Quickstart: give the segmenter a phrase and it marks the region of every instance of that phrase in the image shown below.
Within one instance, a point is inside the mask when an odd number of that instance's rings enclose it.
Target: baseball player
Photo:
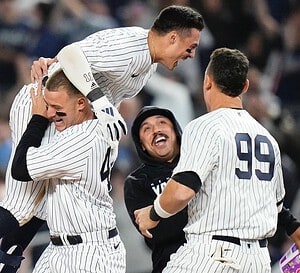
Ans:
[[[138,209],[152,204],[156,197],[161,193],[172,173],[172,171],[178,162],[181,137],[182,132],[180,126],[171,112],[167,109],[149,106],[146,106],[139,112],[134,121],[131,129],[132,137],[136,147],[137,153],[142,162],[140,166],[127,177],[124,187],[124,197],[127,210],[134,225],[138,230],[138,226],[135,223],[134,211]],[[152,230],[153,238],[144,237],[147,245],[152,251],[152,273],[160,273],[166,265],[170,258],[170,255],[186,242],[183,229],[187,221],[187,208],[170,218],[160,222],[156,228]]]
[[[32,117],[16,149],[11,169],[13,178],[19,181],[39,181],[52,178],[46,185],[47,221],[49,227],[51,244],[47,253],[48,262],[38,263],[34,272],[62,272],[119,272],[125,272],[125,249],[117,231],[115,216],[113,211],[112,200],[109,195],[110,187],[109,181],[111,169],[117,156],[118,140],[112,140],[109,131],[102,123],[106,118],[107,114],[96,109],[102,109],[106,105],[111,105],[104,97],[92,103],[97,114],[96,119],[87,99],[78,89],[74,87],[61,70],[57,70],[48,80],[43,96],[40,82],[36,94],[33,89],[31,93],[32,103]],[[52,120],[58,132],[49,144],[40,145],[45,131],[49,124],[48,119]]]
[[[181,135],[181,130],[172,113],[168,110],[146,105],[138,114],[133,122],[131,133],[138,154],[142,162],[140,166],[127,177],[124,187],[124,197],[126,206],[130,217],[136,228],[139,229],[135,222],[134,212],[135,210],[152,204],[156,197],[161,193],[172,173],[173,169],[178,164]],[[150,238],[144,237],[146,243],[152,251],[152,255],[153,273],[161,272],[169,260],[171,254],[175,252],[182,245],[186,242],[184,235],[183,229],[187,222],[187,213],[185,208],[184,210],[171,217],[159,222],[158,226],[150,231],[154,238]],[[297,245],[300,250],[300,222],[291,214],[289,210],[284,207],[278,216],[278,225],[283,227],[286,232]]]
[[[167,273],[174,272],[240,272],[271,273],[270,258],[267,246],[267,238],[272,236],[276,230],[278,214],[281,210],[285,192],[282,174],[280,151],[277,143],[267,130],[246,112],[242,107],[242,94],[247,91],[249,84],[247,77],[249,63],[246,57],[240,51],[221,47],[213,52],[205,74],[203,92],[208,113],[190,122],[183,132],[180,158],[171,178],[160,196],[155,199],[154,204],[140,210],[135,211],[136,221],[141,231],[145,236],[152,237],[150,229],[155,227],[161,219],[170,217],[188,204],[188,223],[184,229],[188,242],[173,255],[163,272]]]
[[[131,97],[139,92],[156,69],[158,62],[173,70],[179,60],[193,57],[200,40],[200,33],[204,26],[203,18],[199,13],[188,7],[176,6],[171,6],[161,11],[150,30],[135,27],[114,29],[98,32],[77,43],[72,44],[60,52],[58,58],[62,64],[64,71],[75,86],[80,90],[84,90],[92,96],[88,99],[96,99],[100,87],[113,105],[117,105],[122,99]],[[15,212],[10,213],[11,204],[20,204],[20,200],[24,199],[24,192],[30,197],[29,203],[37,199],[33,196],[38,192],[31,190],[30,195],[26,192],[27,184],[16,185],[15,180],[7,179],[10,189],[6,194],[11,195],[15,191],[15,195],[2,204],[4,211],[0,208],[0,233],[1,237],[18,227],[18,223],[25,223],[29,218],[16,218],[15,214],[33,215],[33,211],[15,206]],[[46,59],[47,65],[42,58],[41,62],[35,62],[32,68],[32,80],[41,79],[47,72],[48,65],[56,60]],[[5,253],[0,257],[0,262],[7,263],[7,259],[1,258]],[[4,250],[10,246],[8,241]],[[26,237],[32,236],[26,233]]]
[[[201,31],[205,25],[202,16],[190,7],[180,6],[169,6],[161,11],[150,30],[137,27],[127,27],[103,30],[95,33],[83,40],[64,47],[59,53],[57,57],[63,68],[67,68],[65,72],[67,76],[77,88],[82,89],[82,83],[86,81],[86,89],[92,90],[98,86],[107,97],[112,104],[119,104],[122,99],[133,97],[143,88],[147,81],[156,70],[158,62],[172,71],[175,68],[179,61],[195,57],[195,51],[199,44]],[[32,79],[33,81],[42,77],[47,71],[48,64],[56,60],[46,59],[41,59],[40,61],[36,61],[32,67]],[[82,71],[83,66],[91,67],[91,71]]]
[[[19,182],[14,180],[11,175],[10,166],[8,167],[6,177],[6,194],[0,209],[1,222],[0,220],[1,232],[9,234],[2,238],[0,256],[0,260],[5,266],[1,265],[1,272],[16,272],[23,258],[22,253],[38,230],[44,222],[42,219],[46,219],[45,200],[41,201],[45,192],[44,184],[31,181],[25,184]],[[32,83],[23,87],[16,96],[12,105],[10,113],[10,125],[12,133],[12,141],[14,145],[13,150],[24,132],[31,117],[31,105],[30,90],[35,87]],[[53,122],[49,124],[42,140],[42,144],[47,144],[53,137],[56,130]],[[116,138],[123,132],[124,128],[120,128],[119,124],[111,123],[107,125],[120,129],[113,137]],[[109,122],[110,120],[101,113],[100,117],[102,122]],[[107,105],[97,106],[104,108],[111,105],[107,100]],[[123,121],[116,111],[119,118],[118,122]],[[108,128],[110,133],[115,131],[111,128]],[[9,163],[11,167],[12,157]],[[111,109],[108,113],[113,113]],[[14,219],[11,214],[15,215]]]

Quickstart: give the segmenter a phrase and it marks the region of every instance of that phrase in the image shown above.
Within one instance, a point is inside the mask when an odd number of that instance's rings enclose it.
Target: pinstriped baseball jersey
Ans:
[[[103,30],[92,34],[83,40],[78,42],[90,65],[95,79],[103,92],[112,104],[119,104],[122,99],[126,98],[130,98],[136,95],[144,86],[153,73],[156,72],[157,64],[152,64],[149,50],[147,40],[149,30],[138,27],[125,27],[121,28]]]
[[[280,152],[277,143],[267,130],[263,127],[244,110],[228,109],[223,108],[204,115],[189,123],[185,129],[183,135],[180,161],[174,170],[174,174],[184,171],[193,171],[197,173],[202,183],[201,189],[189,204],[189,220],[185,230],[187,234],[217,234],[237,237],[243,239],[257,239],[270,237],[275,233],[278,212],[276,203],[282,200],[285,194],[282,174]]]
[[[13,147],[10,161],[7,169],[6,178],[5,197],[1,204],[5,208],[11,212],[22,225],[26,222],[34,215],[44,219],[46,218],[44,207],[45,206],[44,202],[40,203],[37,199],[43,196],[43,191],[41,192],[43,185],[40,183],[33,183],[32,181],[27,183],[21,183],[13,179],[11,175],[11,166],[12,160],[16,146],[25,130],[31,117],[31,105],[30,90],[33,86],[30,84],[23,87],[16,96],[11,107],[10,114],[10,124]],[[43,139],[42,144],[48,143],[55,132],[55,128],[52,124],[46,131]]]
[[[110,186],[108,183],[111,169],[117,155],[118,142],[109,141],[108,131],[101,125],[101,121],[94,119],[72,126],[61,132],[58,132],[52,142],[46,145],[43,145],[38,148],[30,147],[27,153],[27,167],[30,175],[34,181],[51,178],[52,180],[47,189],[48,225],[52,235],[65,234],[71,235],[102,230],[108,230],[116,227],[115,215],[113,212],[112,200],[109,194]]]

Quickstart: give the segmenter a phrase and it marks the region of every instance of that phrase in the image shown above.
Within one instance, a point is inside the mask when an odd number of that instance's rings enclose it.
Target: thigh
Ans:
[[[192,273],[196,272],[217,273],[234,273],[241,272],[236,268],[237,264],[236,261],[228,262],[225,263],[223,260],[217,259],[218,255],[219,248],[217,244],[213,243],[190,243],[192,244],[187,243],[178,249],[176,253],[171,255],[170,260],[167,265],[163,272],[164,273]]]
[[[258,273],[256,272],[265,273],[271,273],[270,260],[269,252],[267,248],[260,248],[257,244],[250,247],[246,244],[241,246],[226,242],[216,241],[212,241],[208,243],[198,242],[189,242],[180,248],[175,254],[171,255],[170,261],[165,269],[162,273],[192,273],[196,272],[217,273]]]
[[[95,273],[125,273],[125,269],[126,257],[125,249],[123,243],[119,239],[119,241],[104,243],[100,242],[90,243],[84,243],[76,245],[68,246],[54,246],[54,250],[49,259],[51,272],[60,273],[62,272],[67,273],[88,273],[86,272]]]
[[[51,271],[50,272],[49,262],[49,258],[53,250],[53,245],[51,244],[49,244],[46,249],[45,249],[35,265],[33,272],[34,273],[50,273]]]

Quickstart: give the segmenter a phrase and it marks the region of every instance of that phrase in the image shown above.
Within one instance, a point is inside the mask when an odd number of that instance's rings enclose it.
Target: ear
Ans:
[[[169,34],[169,39],[171,44],[174,44],[176,42],[177,36],[178,36],[176,31],[171,31]]]
[[[247,78],[242,92],[242,94],[243,94],[247,92],[250,84],[248,79]]]
[[[87,99],[85,97],[81,96],[77,99],[78,110],[79,109],[80,111],[86,108],[88,103]]]
[[[210,90],[212,87],[213,83],[211,78],[206,72],[205,74],[204,81],[203,86],[204,84],[204,90]]]

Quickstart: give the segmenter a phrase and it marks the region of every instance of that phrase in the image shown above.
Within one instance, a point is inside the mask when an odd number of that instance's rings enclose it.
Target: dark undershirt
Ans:
[[[29,174],[27,166],[26,157],[29,147],[39,147],[45,132],[49,124],[49,120],[43,116],[37,115],[33,115],[16,149],[12,164],[11,172],[13,178],[19,181],[31,181],[32,179]]]

